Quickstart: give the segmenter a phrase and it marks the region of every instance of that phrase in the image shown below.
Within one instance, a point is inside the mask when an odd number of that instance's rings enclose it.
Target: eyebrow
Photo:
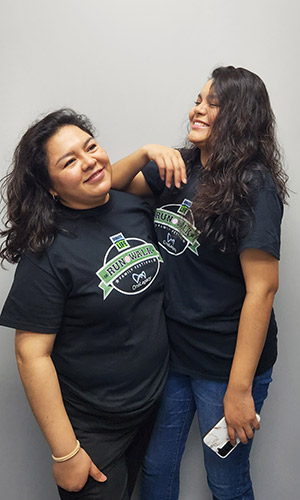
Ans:
[[[207,96],[208,99],[218,99],[215,93],[209,93]],[[201,99],[202,100],[203,98],[200,92],[197,97],[197,99]]]
[[[75,155],[75,153],[73,150],[66,153],[59,158],[55,164],[55,166],[62,160],[69,156]],[[85,142],[84,141],[83,148],[85,148],[87,146],[90,141],[94,139],[91,135]]]

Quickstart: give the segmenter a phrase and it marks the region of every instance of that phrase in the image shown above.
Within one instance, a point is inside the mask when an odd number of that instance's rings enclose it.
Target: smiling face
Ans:
[[[109,191],[111,188],[111,167],[109,159],[105,151],[95,140],[91,135],[74,125],[65,125],[58,130],[46,143],[46,148],[48,160],[48,170],[52,183],[51,194],[59,197],[61,203],[71,208],[80,209],[86,209],[105,204],[109,198]]]
[[[201,158],[203,153],[206,149],[206,142],[211,132],[211,130],[219,110],[219,105],[213,89],[213,80],[211,79],[206,83],[198,96],[194,106],[189,113],[190,125],[190,131],[188,135],[188,140],[201,149]]]

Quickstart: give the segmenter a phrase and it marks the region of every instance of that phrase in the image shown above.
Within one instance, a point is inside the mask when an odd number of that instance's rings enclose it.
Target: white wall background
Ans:
[[[259,74],[267,84],[278,123],[279,137],[285,152],[292,193],[289,206],[286,210],[283,231],[280,290],[276,299],[276,310],[280,333],[280,355],[274,371],[274,380],[262,416],[262,429],[257,437],[252,454],[252,470],[257,500],[297,500],[299,496],[299,374],[299,256],[299,223],[296,218],[300,208],[299,191],[300,180],[298,160],[299,100],[299,21],[300,9],[298,0],[206,0],[61,0],[0,0],[0,52],[1,63],[0,90],[1,110],[0,133],[0,176],[6,173],[15,144],[30,123],[39,115],[63,106],[69,106],[88,115],[97,127],[100,141],[114,161],[145,143],[156,142],[168,145],[178,145],[186,135],[187,113],[214,66],[231,64],[245,67]],[[58,498],[52,476],[49,450],[31,414],[18,377],[13,354],[13,331],[1,327],[0,347],[0,500],[53,500]],[[211,498],[206,484],[197,429],[194,424],[184,458],[180,500],[207,500]],[[7,271],[1,270],[0,307],[4,301],[13,276],[13,268],[9,267]]]

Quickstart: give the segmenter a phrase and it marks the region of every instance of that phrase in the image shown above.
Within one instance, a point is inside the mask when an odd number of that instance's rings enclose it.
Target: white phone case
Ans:
[[[230,442],[228,435],[226,421],[225,422],[225,416],[220,419],[210,431],[204,436],[203,441],[206,445],[212,449],[220,458],[226,458],[236,447],[240,442],[238,436],[236,436],[236,443],[233,447]],[[260,415],[256,414],[258,421],[260,421]]]

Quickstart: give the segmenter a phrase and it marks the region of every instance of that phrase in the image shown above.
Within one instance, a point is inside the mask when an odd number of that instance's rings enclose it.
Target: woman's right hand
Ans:
[[[84,449],[80,448],[79,452],[71,459],[60,463],[55,462],[53,466],[53,473],[57,485],[66,490],[72,492],[76,492],[81,490],[87,482],[89,475],[98,482],[105,482],[107,478],[97,467],[92,461],[91,459]]]
[[[175,149],[168,147],[156,144],[148,144],[141,148],[149,161],[155,161],[159,169],[160,176],[163,181],[165,181],[166,186],[170,188],[172,184],[172,180],[174,181],[174,185],[178,188],[180,188],[182,183],[186,184],[187,180],[186,169],[185,164],[179,151]]]

